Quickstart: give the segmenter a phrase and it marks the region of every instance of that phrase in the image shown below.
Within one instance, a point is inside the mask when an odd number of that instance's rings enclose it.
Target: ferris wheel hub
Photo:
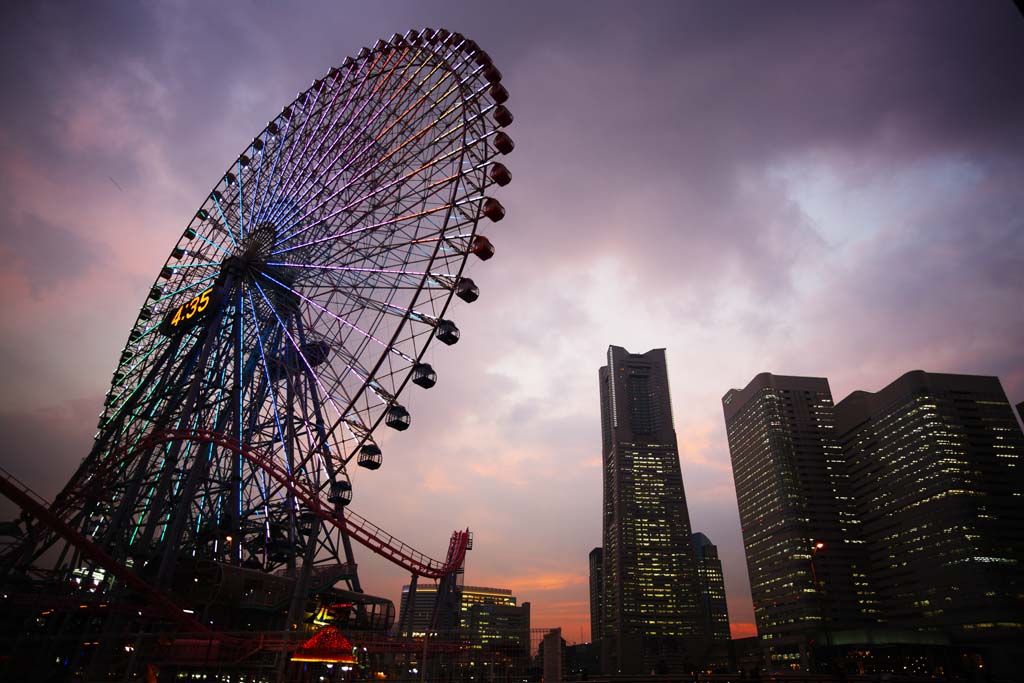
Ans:
[[[251,282],[261,273],[266,273],[266,266],[277,238],[277,230],[273,222],[263,221],[243,239],[232,254],[225,258],[221,265],[221,282],[229,275],[235,280],[243,279]]]

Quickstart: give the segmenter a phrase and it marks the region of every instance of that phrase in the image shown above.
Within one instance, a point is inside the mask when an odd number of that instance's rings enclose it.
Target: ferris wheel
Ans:
[[[386,462],[378,438],[381,429],[406,430],[414,418],[400,401],[403,390],[428,391],[438,379],[424,355],[431,343],[456,344],[461,334],[449,310],[454,298],[475,302],[480,290],[464,273],[468,258],[491,259],[495,247],[478,232],[478,223],[500,221],[506,211],[488,192],[511,181],[509,171],[497,158],[512,151],[513,142],[503,129],[512,122],[500,73],[475,42],[445,30],[424,29],[381,40],[313,82],[265,126],[225,170],[184,229],[149,289],[113,376],[91,452],[54,503],[52,512],[86,541],[163,588],[171,586],[182,557],[270,573],[352,554],[348,538],[374,534],[375,527],[344,509],[353,498],[356,471],[371,472]],[[332,537],[320,528],[320,518],[332,518],[341,533]],[[391,544],[397,556],[417,561],[416,551]],[[62,563],[74,563],[77,554],[62,553]]]

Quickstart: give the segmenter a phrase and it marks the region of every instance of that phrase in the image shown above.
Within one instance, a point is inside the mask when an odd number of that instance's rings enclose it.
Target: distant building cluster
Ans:
[[[427,633],[454,632],[478,644],[492,644],[500,640],[514,640],[526,647],[529,642],[530,618],[530,602],[517,606],[517,599],[509,589],[456,585],[452,601],[437,598],[438,587],[434,585],[417,586],[414,590],[408,585],[403,587],[400,603],[399,623],[411,629],[411,635],[418,637]]]
[[[455,668],[451,674],[460,680],[470,680],[476,668],[497,680],[503,680],[509,676],[523,676],[531,666],[531,649],[530,602],[517,605],[517,599],[509,589],[456,585],[452,595],[438,595],[438,585],[409,586],[403,586],[399,616],[399,633],[419,637],[425,635],[463,642],[467,647],[451,665]]]
[[[1024,437],[998,378],[910,371],[877,393],[857,391],[835,404],[827,379],[759,374],[744,388],[727,391],[722,401],[759,637],[731,642],[722,567],[716,547],[705,534],[691,532],[673,425],[664,349],[635,354],[611,345],[607,365],[599,370],[603,456],[602,545],[589,556],[592,641],[604,674],[670,673],[717,668],[863,673],[955,674],[976,668],[1012,672],[1010,654],[1024,642]]]

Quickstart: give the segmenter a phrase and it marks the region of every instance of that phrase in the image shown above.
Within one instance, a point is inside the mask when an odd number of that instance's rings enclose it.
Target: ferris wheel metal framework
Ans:
[[[419,577],[444,578],[459,570],[470,541],[468,531],[454,532],[445,561],[431,560],[350,511],[354,469],[376,470],[384,458],[374,433],[385,425],[402,432],[412,419],[398,399],[410,382],[429,390],[437,376],[423,355],[434,338],[449,346],[459,340],[459,329],[447,316],[453,297],[474,302],[480,291],[463,273],[468,256],[490,259],[495,248],[476,231],[479,219],[502,220],[505,208],[485,191],[509,183],[511,174],[496,156],[512,152],[513,142],[502,129],[512,123],[500,74],[485,51],[458,33],[427,29],[376,42],[317,80],[274,118],[226,171],[190,221],[150,289],[114,373],[92,449],[48,511],[59,523],[29,522],[24,541],[2,556],[4,567],[83,577],[111,560],[161,592],[172,591],[182,566],[205,562],[297,578],[289,624],[316,567],[344,562],[352,568],[344,578],[360,592],[350,540],[356,540]],[[107,572],[103,590],[114,584],[117,572]]]

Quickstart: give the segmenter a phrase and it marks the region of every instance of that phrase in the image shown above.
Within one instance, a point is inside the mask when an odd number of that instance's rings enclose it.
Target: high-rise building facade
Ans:
[[[598,547],[592,550],[589,555],[589,577],[591,632],[591,643],[600,643],[602,625],[602,616],[603,602],[602,598],[603,588],[602,572],[603,556],[602,548]]]
[[[717,548],[705,534],[698,532],[692,536],[703,608],[705,630],[713,641],[727,641],[731,639],[727,604],[721,560],[718,558]]]
[[[689,656],[688,650],[704,642],[704,638],[690,528],[671,409],[665,353],[662,348],[635,355],[618,346],[608,348],[608,365],[599,369],[603,451],[603,584],[602,663],[605,674],[683,670]]]
[[[808,665],[808,645],[817,638],[823,643],[831,630],[854,627],[870,621],[874,605],[861,557],[857,523],[836,430],[832,397],[827,379],[783,376],[761,373],[742,390],[732,389],[722,399],[758,632],[775,665]]]
[[[856,391],[836,406],[837,425],[849,470],[879,606],[879,620],[888,627],[933,631],[948,635],[955,642],[1024,642],[1024,436],[998,378],[911,371],[876,393]]]

